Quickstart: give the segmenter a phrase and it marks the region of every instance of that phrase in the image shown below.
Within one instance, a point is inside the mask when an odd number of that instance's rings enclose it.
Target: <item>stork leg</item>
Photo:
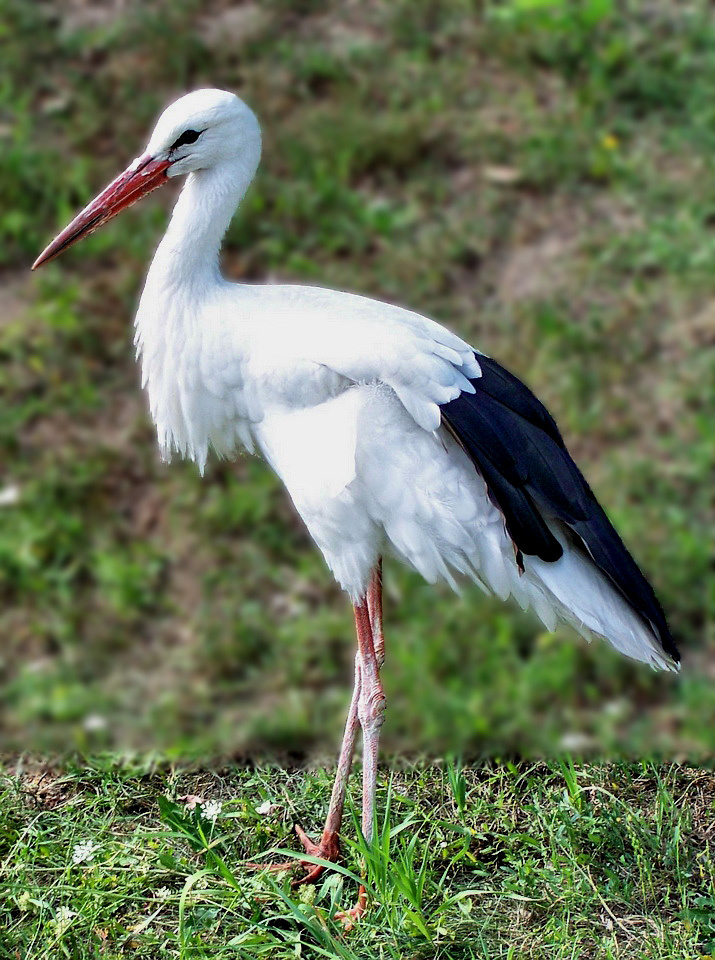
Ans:
[[[374,646],[378,670],[384,660],[384,639],[382,623],[382,558],[380,558],[371,576],[366,597],[355,608],[355,617],[358,648],[355,659],[355,681],[343,739],[327,817],[319,845],[315,844],[297,824],[295,829],[298,836],[309,854],[333,861],[337,859],[339,852],[339,831],[342,820],[347,786],[351,770],[357,732],[362,722],[359,715],[362,685],[361,621],[358,615],[358,607],[367,608],[370,637]],[[293,882],[295,886],[312,881],[318,878],[325,868],[320,865],[314,865],[305,876]]]
[[[320,841],[316,844],[297,823],[294,829],[307,854],[331,861],[336,861],[339,855],[339,832],[343,814],[347,786],[351,770],[357,732],[361,724],[360,709],[362,682],[362,664],[361,631],[365,631],[363,614],[359,617],[358,610],[367,611],[368,628],[379,670],[384,658],[384,641],[382,625],[382,563],[381,558],[371,576],[367,593],[360,604],[355,606],[356,631],[358,635],[358,650],[355,657],[354,686],[343,737],[328,813]],[[313,864],[308,861],[286,861],[277,863],[252,863],[247,865],[252,868],[279,871],[292,869],[299,863],[307,870],[305,875],[293,881],[294,886],[315,881],[325,869],[322,865]],[[372,813],[369,820],[372,825]],[[361,887],[361,895],[365,894]]]
[[[296,833],[308,854],[332,861],[336,861],[339,855],[339,831],[342,820],[347,786],[351,770],[357,731],[359,727],[358,708],[361,685],[361,669],[359,653],[355,656],[354,687],[340,751],[336,775],[333,785],[327,817],[319,843],[314,843],[299,825],[294,826]],[[302,861],[308,872],[305,876],[292,882],[294,886],[312,882],[318,878],[324,870],[324,866]]]
[[[301,826],[296,824],[294,829],[306,852],[310,855],[333,862],[337,860],[339,855],[339,830],[342,819],[347,786],[351,770],[357,731],[359,727],[358,710],[361,682],[360,656],[358,651],[355,658],[354,684],[350,707],[348,713],[328,813],[320,841],[316,843],[310,839]],[[297,886],[315,881],[324,871],[324,866],[305,861],[289,860],[275,863],[251,863],[246,866],[255,869],[267,869],[273,872],[293,869],[299,864],[306,869],[306,874],[292,881],[292,885]]]
[[[384,642],[378,642],[378,631],[373,631],[373,625],[377,620],[377,614],[381,609],[381,579],[379,568],[373,581],[376,585],[376,594],[373,598],[373,616],[370,615],[370,598],[354,607],[358,639],[358,651],[360,659],[360,692],[358,702],[358,717],[363,733],[363,780],[362,831],[367,845],[372,844],[374,819],[379,737],[380,728],[384,720],[385,696],[379,672],[384,656]],[[355,906],[348,910],[337,913],[336,917],[348,931],[367,909],[367,897],[365,887],[361,884]],[[383,634],[380,628],[379,634],[380,640]]]
[[[378,669],[382,667],[385,657],[385,649],[383,629],[382,584],[382,558],[380,557],[372,574],[367,594],[367,603],[374,646]]]

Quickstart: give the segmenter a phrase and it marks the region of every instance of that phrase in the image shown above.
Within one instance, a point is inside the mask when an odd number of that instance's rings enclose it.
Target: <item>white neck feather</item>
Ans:
[[[162,273],[170,283],[182,283],[209,274],[218,278],[218,260],[221,242],[238,205],[245,194],[255,174],[260,156],[258,148],[255,155],[244,152],[231,163],[225,163],[189,174],[176,204],[166,233],[157,250],[149,272],[148,281],[157,273]]]
[[[166,233],[157,250],[149,271],[135,320],[137,356],[141,359],[142,383],[148,390],[151,414],[156,425],[162,454],[169,460],[172,451],[194,458],[202,468],[207,455],[212,426],[192,410],[201,401],[202,387],[197,361],[202,355],[201,337],[207,335],[205,306],[211,301],[213,292],[225,283],[219,271],[219,253],[222,239],[240,201],[251,183],[260,157],[259,139],[255,144],[247,144],[230,160],[190,174],[176,204]]]

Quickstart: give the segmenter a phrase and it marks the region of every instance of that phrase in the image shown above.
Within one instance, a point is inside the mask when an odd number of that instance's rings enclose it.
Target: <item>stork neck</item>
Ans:
[[[188,177],[176,204],[166,233],[158,249],[151,268],[152,273],[159,267],[164,275],[163,279],[175,283],[189,282],[198,277],[205,279],[207,274],[219,278],[219,253],[222,240],[237,207],[252,181],[258,160],[254,163],[238,162],[222,164],[212,168],[191,173]]]

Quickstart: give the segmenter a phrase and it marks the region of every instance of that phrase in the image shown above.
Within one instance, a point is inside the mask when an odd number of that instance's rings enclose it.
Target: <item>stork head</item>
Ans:
[[[177,176],[218,167],[227,162],[235,164],[243,160],[255,169],[260,153],[261,135],[256,117],[243,101],[230,92],[213,89],[201,89],[185,95],[167,107],[158,120],[144,152],[94,199],[48,246],[33,264],[33,270],[56,257],[74,243],[87,236],[145,195]]]
[[[167,178],[214,167],[226,160],[233,161],[243,153],[254,154],[256,146],[260,151],[260,129],[254,114],[242,100],[230,92],[214,89],[201,89],[188,94],[168,106],[158,120],[143,156],[151,158],[154,162],[167,163],[166,172]]]

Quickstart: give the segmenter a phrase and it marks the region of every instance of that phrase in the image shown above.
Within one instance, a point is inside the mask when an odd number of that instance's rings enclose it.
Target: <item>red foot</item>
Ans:
[[[359,888],[357,901],[355,906],[345,911],[339,911],[334,915],[334,919],[340,923],[346,932],[350,932],[360,918],[367,910],[367,897],[365,887],[361,885]]]
[[[256,862],[247,864],[248,868],[260,870],[266,869],[272,872],[279,872],[292,870],[301,865],[306,871],[306,875],[292,880],[292,886],[296,887],[306,883],[312,883],[319,878],[326,868],[322,865],[314,864],[310,862],[296,859],[292,859],[283,862],[265,863]],[[314,843],[307,835],[299,825],[295,825],[295,831],[306,852],[310,855],[333,862],[337,861],[339,854],[339,848],[338,833],[324,831],[319,844]]]

